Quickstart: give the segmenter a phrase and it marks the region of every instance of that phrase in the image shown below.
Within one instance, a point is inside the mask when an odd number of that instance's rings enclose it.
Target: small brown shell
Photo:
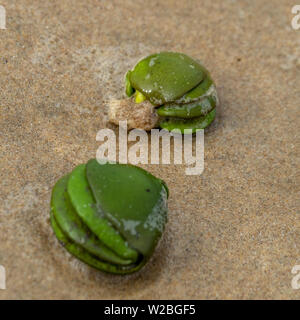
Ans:
[[[119,125],[119,121],[127,121],[127,129],[141,129],[149,131],[153,128],[157,127],[159,117],[156,112],[154,106],[150,102],[146,100],[137,104],[132,97],[131,99],[114,100],[109,101],[109,121],[114,124]]]

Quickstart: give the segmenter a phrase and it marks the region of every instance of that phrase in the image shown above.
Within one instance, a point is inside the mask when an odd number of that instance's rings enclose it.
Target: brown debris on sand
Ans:
[[[109,101],[109,121],[114,124],[119,125],[119,121],[127,121],[127,129],[137,129],[150,130],[156,127],[158,122],[159,117],[156,112],[154,106],[150,102],[146,100],[138,104],[132,99],[113,100]]]

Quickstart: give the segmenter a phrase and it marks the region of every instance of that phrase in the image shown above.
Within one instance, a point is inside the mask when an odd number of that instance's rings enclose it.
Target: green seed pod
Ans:
[[[51,202],[51,225],[58,239],[70,253],[86,263],[100,270],[117,274],[125,274],[137,271],[149,260],[163,232],[167,218],[167,204],[168,190],[164,182],[142,169],[131,165],[111,164],[100,164],[93,158],[85,165],[79,165],[69,174],[60,179],[53,188]]]
[[[170,128],[179,129],[184,133],[184,129],[190,129],[194,132],[207,126],[212,122],[215,116],[215,112],[212,112],[218,104],[218,97],[214,83],[210,76],[209,72],[198,62],[184,54],[171,52],[163,52],[151,55],[139,61],[135,67],[126,74],[126,92],[128,96],[136,95],[135,101],[137,104],[146,100],[156,107],[157,114],[163,118],[159,123],[160,127],[169,130]]]

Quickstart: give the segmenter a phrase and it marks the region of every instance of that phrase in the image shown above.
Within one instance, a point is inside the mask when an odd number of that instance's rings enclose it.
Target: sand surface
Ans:
[[[299,183],[300,31],[293,30],[291,26],[293,0],[284,0],[147,1],[134,1],[58,0],[50,1],[28,0],[1,0],[7,12],[7,30],[0,30],[0,63],[1,153],[0,262],[7,270],[7,290],[0,290],[0,299],[213,299],[300,299],[300,291],[291,287],[293,265],[300,264]],[[205,133],[205,170],[201,176],[185,176],[185,166],[165,165],[144,165],[149,171],[165,180],[170,188],[169,221],[163,238],[150,264],[137,274],[123,277],[107,275],[90,268],[70,256],[57,242],[49,225],[49,203],[52,187],[56,180],[80,163],[94,157],[99,144],[96,140],[97,131],[107,126],[107,99],[122,97],[124,73],[139,59],[145,55],[162,50],[180,51],[199,59],[210,71],[216,82],[221,102],[216,121]]]

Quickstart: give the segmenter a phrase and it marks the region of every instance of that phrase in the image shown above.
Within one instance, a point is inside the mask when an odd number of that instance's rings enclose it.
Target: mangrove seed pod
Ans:
[[[93,267],[103,271],[118,274],[127,274],[139,270],[150,258],[163,232],[167,219],[167,206],[168,190],[166,184],[146,171],[133,165],[115,164],[100,164],[93,158],[86,164],[79,165],[69,174],[60,179],[53,188],[51,202],[51,225],[58,239],[71,254]]]
[[[192,133],[199,129],[203,129],[209,125],[214,119],[216,114],[215,109],[218,104],[218,98],[215,85],[208,71],[198,62],[184,54],[172,52],[160,52],[162,53],[153,54],[139,61],[133,69],[128,71],[125,78],[125,90],[127,95],[130,98],[131,110],[138,110],[145,100],[149,102],[154,106],[159,120],[152,126],[157,126],[169,130],[178,129],[182,132],[186,129],[191,129]],[[115,117],[110,119],[116,124],[116,120],[130,120],[130,115],[127,119]],[[149,111],[142,116],[147,117],[149,113],[153,116]],[[144,128],[149,131],[149,127]],[[121,103],[119,105],[121,109]]]

